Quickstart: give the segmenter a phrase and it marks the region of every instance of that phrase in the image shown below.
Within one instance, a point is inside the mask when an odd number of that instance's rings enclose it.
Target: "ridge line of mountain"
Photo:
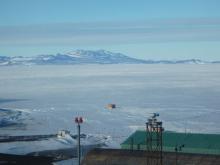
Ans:
[[[59,65],[74,64],[215,64],[220,63],[220,61],[211,61],[211,62],[198,59],[175,60],[146,60],[134,58],[125,55],[120,53],[114,53],[109,51],[103,50],[92,51],[90,50],[78,50],[70,52],[63,54],[59,53],[55,55],[39,55],[30,57],[20,56],[15,56],[11,57],[5,56],[0,56],[0,66],[17,65],[51,65],[55,64]]]

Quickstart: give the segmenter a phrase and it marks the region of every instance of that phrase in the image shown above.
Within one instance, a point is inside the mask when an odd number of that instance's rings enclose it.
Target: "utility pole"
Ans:
[[[82,164],[81,163],[81,152],[80,137],[80,124],[84,123],[83,122],[83,118],[81,117],[76,117],[75,120],[76,125],[77,123],[78,137],[78,148],[77,149],[78,153],[77,151],[78,155],[77,153],[78,159],[78,165]]]

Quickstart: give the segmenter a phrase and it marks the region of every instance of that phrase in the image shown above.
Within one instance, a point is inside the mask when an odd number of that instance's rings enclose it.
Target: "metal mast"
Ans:
[[[162,165],[163,163],[163,158],[162,153],[163,149],[162,138],[162,134],[164,130],[162,126],[162,122],[157,120],[157,117],[160,115],[157,113],[153,113],[153,114],[148,120],[146,123],[146,150],[148,151],[147,164],[148,165]]]

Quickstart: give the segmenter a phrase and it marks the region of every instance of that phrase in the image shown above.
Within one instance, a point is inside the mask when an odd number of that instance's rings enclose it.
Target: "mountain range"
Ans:
[[[0,66],[15,65],[51,65],[82,64],[196,64],[215,63],[220,63],[220,61],[216,61],[208,62],[197,59],[177,60],[143,60],[129,57],[123,54],[119,53],[113,53],[109,51],[101,50],[92,51],[90,50],[77,50],[75,51],[70,52],[63,54],[59,53],[55,55],[40,55],[31,57],[21,56],[16,56],[12,57],[6,56],[0,56]]]

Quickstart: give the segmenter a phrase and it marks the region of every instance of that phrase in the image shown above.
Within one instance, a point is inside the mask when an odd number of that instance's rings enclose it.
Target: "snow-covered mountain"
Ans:
[[[195,64],[214,63],[220,63],[220,62],[216,61],[217,62],[207,62],[196,59],[182,60],[172,61],[174,60],[143,60],[129,57],[120,53],[113,53],[109,51],[101,50],[94,51],[88,50],[77,50],[75,51],[70,52],[63,54],[59,53],[55,55],[40,55],[32,57],[16,56],[14,57],[0,56],[0,66],[11,65],[51,65],[55,64],[59,65],[72,64]]]
[[[108,51],[102,50],[93,51],[83,50],[78,50],[70,52],[64,54],[48,55],[40,55],[33,57],[24,57],[20,56],[16,57],[12,57],[0,56],[0,65],[29,65],[36,64],[40,65],[53,64],[106,64],[131,63],[146,63],[146,61],[133,58],[124,55],[120,53],[113,53]]]
[[[201,64],[212,63],[214,62],[201,61],[203,60],[195,59],[188,59],[186,60],[164,60],[152,61],[152,63],[159,64]]]

